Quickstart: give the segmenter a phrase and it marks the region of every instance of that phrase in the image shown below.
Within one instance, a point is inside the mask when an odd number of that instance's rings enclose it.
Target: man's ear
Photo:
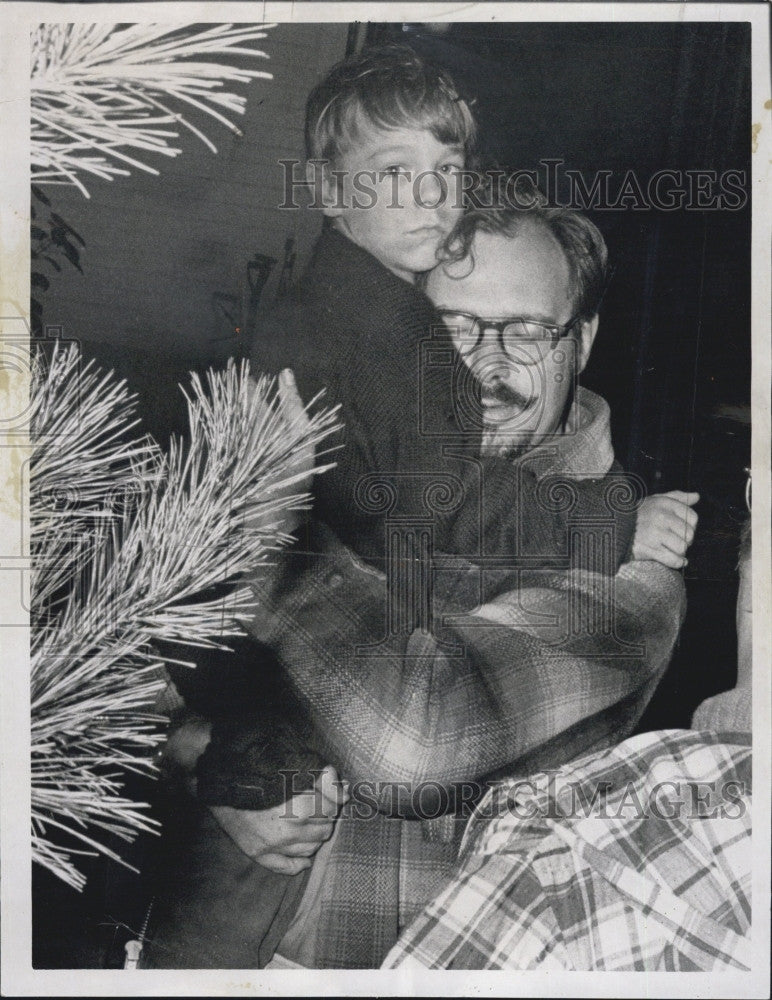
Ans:
[[[577,374],[581,373],[584,369],[589,359],[594,340],[597,332],[599,321],[599,317],[596,313],[590,320],[586,320],[582,322],[579,336],[577,340]]]
[[[335,217],[341,214],[343,208],[341,194],[339,187],[340,178],[336,176],[332,164],[328,161],[315,160],[306,162],[306,179],[314,194],[314,202],[316,207],[322,207],[324,214],[330,217]]]

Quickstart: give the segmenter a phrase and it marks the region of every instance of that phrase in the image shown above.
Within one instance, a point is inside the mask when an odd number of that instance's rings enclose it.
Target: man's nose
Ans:
[[[503,384],[512,380],[518,366],[514,364],[503,352],[494,340],[489,347],[481,345],[471,360],[470,366],[481,383],[488,386],[493,386]]]
[[[483,324],[480,334],[480,338],[475,352],[481,357],[492,360],[498,359],[503,366],[510,360],[502,345],[500,337],[496,328],[492,327],[485,327]]]
[[[511,368],[508,364],[497,359],[487,359],[487,365],[485,362],[481,367],[482,371],[481,378],[487,384],[493,385],[505,383],[511,379],[512,373]]]

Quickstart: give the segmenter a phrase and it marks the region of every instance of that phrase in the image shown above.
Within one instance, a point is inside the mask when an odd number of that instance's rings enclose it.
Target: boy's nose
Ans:
[[[421,174],[416,175],[413,185],[413,200],[418,207],[433,210],[440,208],[447,204],[450,197],[449,187],[444,177],[435,171],[426,171]]]

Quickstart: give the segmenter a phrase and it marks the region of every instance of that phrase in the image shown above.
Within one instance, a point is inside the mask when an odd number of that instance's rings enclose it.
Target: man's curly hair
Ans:
[[[556,239],[563,250],[569,266],[571,294],[575,305],[574,314],[578,319],[589,320],[597,313],[608,283],[608,253],[604,238],[592,221],[580,212],[560,206],[550,206],[546,197],[526,175],[518,178],[517,184],[504,197],[490,176],[481,175],[475,191],[476,197],[446,241],[441,251],[441,261],[451,263],[469,259],[470,269],[474,267],[473,241],[476,234],[482,232],[513,237],[528,226],[541,225]]]

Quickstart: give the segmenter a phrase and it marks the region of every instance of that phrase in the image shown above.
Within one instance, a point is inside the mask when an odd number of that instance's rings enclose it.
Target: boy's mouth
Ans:
[[[447,235],[447,231],[442,227],[438,225],[425,225],[409,231],[407,235],[427,238],[430,237],[439,238],[443,238]]]

